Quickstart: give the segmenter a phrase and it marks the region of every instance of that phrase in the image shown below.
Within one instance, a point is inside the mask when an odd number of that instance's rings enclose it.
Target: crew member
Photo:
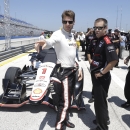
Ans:
[[[109,71],[113,68],[118,61],[118,57],[113,43],[111,42],[109,38],[106,34],[107,34],[108,23],[106,19],[102,18],[99,18],[95,20],[94,24],[94,28],[97,39],[96,46],[94,53],[94,55],[91,62],[90,67],[92,77],[92,81],[94,90],[94,103],[95,109],[96,121],[97,127],[89,130],[108,130],[107,122],[109,121],[108,108],[107,104],[107,100],[106,100],[109,87],[111,80],[111,76]]]

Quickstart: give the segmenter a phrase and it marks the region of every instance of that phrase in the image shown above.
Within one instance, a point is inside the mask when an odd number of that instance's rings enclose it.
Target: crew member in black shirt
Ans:
[[[121,32],[117,29],[114,30],[114,35],[112,39],[112,41],[114,44],[116,51],[116,52],[119,58],[120,45],[120,43],[122,40],[120,33]],[[118,63],[114,66],[118,68],[118,66],[119,62],[116,62]]]
[[[96,46],[97,38],[93,38],[88,45],[87,52],[86,51],[87,55],[87,58],[89,62],[90,65],[94,54],[94,53]],[[94,102],[94,90],[92,85],[92,94],[91,92],[92,96],[88,101],[90,103]],[[91,74],[91,79],[92,77],[92,72]]]
[[[109,71],[115,66],[118,61],[118,57],[116,53],[116,51],[114,45],[106,34],[107,34],[107,30],[108,26],[107,20],[103,18],[99,18],[95,20],[94,24],[94,28],[97,39],[96,46],[92,60],[89,62],[91,62],[90,67],[92,77],[92,81],[94,89],[94,105],[95,109],[96,121],[97,127],[89,130],[108,130],[108,126],[107,126],[109,118],[107,102],[107,100],[106,100],[109,87],[111,80],[111,76]]]

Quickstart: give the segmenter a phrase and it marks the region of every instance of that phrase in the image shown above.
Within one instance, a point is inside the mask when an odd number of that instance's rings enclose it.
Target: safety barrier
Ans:
[[[33,39],[27,40],[23,39],[25,40],[11,42],[11,49],[7,51],[1,51],[0,54],[0,62],[15,56],[22,53],[26,53],[28,51],[32,49],[34,49],[34,43],[37,42],[38,39]],[[1,48],[5,45],[2,44],[0,44],[0,48]]]

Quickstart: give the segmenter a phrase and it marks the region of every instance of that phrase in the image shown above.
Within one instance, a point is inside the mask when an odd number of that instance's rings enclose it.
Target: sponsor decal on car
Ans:
[[[41,80],[45,79],[45,76],[40,76],[39,79],[41,79]]]
[[[33,92],[34,94],[38,94],[42,93],[42,90],[39,88],[35,89]]]
[[[54,68],[52,65],[41,65],[41,67],[45,67]]]
[[[43,68],[42,70],[42,74],[45,74],[47,70],[47,68]]]
[[[43,87],[47,86],[43,83],[36,83],[35,82],[34,87],[40,87],[38,86]]]

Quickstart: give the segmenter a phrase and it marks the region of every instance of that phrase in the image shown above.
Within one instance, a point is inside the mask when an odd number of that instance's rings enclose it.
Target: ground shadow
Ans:
[[[96,127],[95,126],[92,122],[95,118],[95,116],[93,112],[90,108],[90,105],[88,104],[85,105],[86,110],[81,110],[79,111],[75,109],[71,109],[69,110],[70,116],[71,117],[73,117],[73,113],[77,113],[77,115],[78,117],[76,118],[80,118],[83,123],[90,128]],[[79,124],[74,124],[77,125]]]
[[[122,120],[126,123],[129,128],[130,128],[130,115],[126,114],[127,115],[122,115]]]
[[[52,112],[47,112],[47,113],[44,117],[43,115],[43,120],[40,125],[39,130],[44,130],[44,128],[47,124],[48,125],[52,128],[55,128],[56,116],[56,112],[54,111]]]
[[[82,95],[84,99],[85,97],[89,99],[93,96],[92,95],[90,91],[89,91],[83,91]]]
[[[125,101],[121,99],[117,96],[113,96],[107,100],[109,101],[107,102],[113,102],[119,107],[121,107],[121,103],[122,105]]]
[[[119,68],[126,70],[128,70],[128,67],[126,66],[119,66]]]

